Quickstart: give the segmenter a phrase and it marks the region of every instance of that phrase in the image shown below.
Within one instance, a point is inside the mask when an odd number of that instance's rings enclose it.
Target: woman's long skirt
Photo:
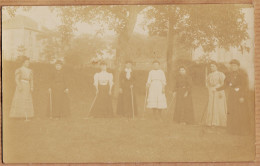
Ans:
[[[246,98],[245,99],[244,97],[245,101],[241,103],[239,100],[241,96],[244,96],[238,92],[232,90],[229,92],[228,101],[228,106],[227,125],[227,129],[229,133],[234,134],[242,135],[244,134],[248,134],[250,129],[249,116],[248,102]]]
[[[109,86],[107,85],[99,85],[99,94],[98,92],[97,97],[92,109],[90,113],[90,116],[96,118],[108,118],[113,117],[112,99],[112,98],[109,94]]]
[[[64,92],[64,89],[61,89],[57,87],[52,89],[52,117],[55,118],[68,117],[70,113],[70,107],[68,95]]]
[[[176,105],[174,114],[173,119],[175,121],[179,123],[184,122],[188,124],[193,124],[194,122],[194,115],[192,99],[191,92],[190,94],[189,92],[187,97],[184,97],[185,92],[186,94],[186,89],[179,89],[181,90],[177,90],[176,101]]]
[[[12,103],[11,107],[10,116],[12,118],[32,118],[34,115],[34,111],[32,97],[30,85],[29,81],[23,80],[21,82],[21,88],[20,90],[17,86],[16,88]]]
[[[213,91],[213,90],[209,88],[209,98],[206,112],[205,113],[204,118],[202,123],[207,126],[218,126],[225,127],[227,124],[227,107],[225,91],[224,90],[220,91]]]
[[[136,100],[134,91],[132,91],[132,93],[130,88],[124,88],[123,91],[123,93],[118,96],[118,100],[117,115],[130,118],[138,116],[137,115],[137,113]]]
[[[147,108],[154,109],[152,108],[159,109],[166,109],[167,107],[166,97],[164,93],[162,91],[163,86],[160,80],[154,80],[156,81],[152,81],[150,85],[149,90],[147,101]]]

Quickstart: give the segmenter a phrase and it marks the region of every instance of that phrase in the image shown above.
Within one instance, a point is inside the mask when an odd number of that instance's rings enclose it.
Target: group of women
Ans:
[[[247,76],[239,71],[240,65],[239,61],[234,59],[230,61],[230,73],[225,74],[218,70],[218,64],[214,61],[210,63],[210,72],[207,76],[206,83],[208,90],[208,103],[202,118],[201,123],[206,126],[217,127],[225,127],[229,132],[237,134],[246,133],[248,130],[249,117],[247,103]],[[185,66],[179,66],[177,75],[174,80],[175,84],[167,85],[172,93],[176,100],[173,119],[175,122],[185,124],[195,124],[192,97],[192,79]],[[22,66],[15,71],[15,80],[17,85],[12,104],[10,113],[10,117],[17,118],[26,118],[27,121],[34,116],[31,91],[33,91],[33,75],[31,69],[29,69],[29,59],[26,58]],[[89,116],[95,118],[108,118],[114,116],[112,105],[112,97],[111,97],[113,85],[113,74],[108,72],[106,63],[102,62],[100,66],[101,71],[94,75],[94,86],[96,90],[96,96],[89,111]],[[145,107],[149,110],[153,110],[155,119],[161,119],[161,111],[167,109],[167,102],[165,92],[165,88],[167,83],[165,73],[160,67],[160,61],[153,61],[153,69],[149,73],[146,85]],[[116,111],[117,115],[129,118],[134,118],[137,116],[136,87],[135,73],[133,70],[131,61],[127,61],[124,69],[120,74],[118,103]],[[62,62],[59,61],[55,64],[56,70],[53,74],[49,90],[51,99],[50,101],[51,117],[56,118],[60,118],[67,107],[68,100],[66,96],[69,92],[62,70]]]

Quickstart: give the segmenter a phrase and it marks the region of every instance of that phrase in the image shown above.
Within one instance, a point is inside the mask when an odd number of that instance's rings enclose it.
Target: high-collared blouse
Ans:
[[[147,79],[147,84],[150,84],[154,81],[159,81],[163,84],[161,85],[166,85],[166,78],[163,70],[152,70],[149,72],[148,81]]]
[[[207,86],[211,88],[218,88],[222,86],[223,86],[225,78],[225,77],[224,73],[223,73],[219,71],[214,71],[216,72],[213,72],[208,75],[207,82]]]
[[[33,88],[33,73],[31,69],[24,67],[22,67],[18,69],[15,72],[15,78],[17,83],[19,84],[21,82],[26,82],[30,84],[31,88]]]
[[[108,85],[108,83],[111,87],[113,84],[113,74],[111,73],[105,72],[107,71],[101,71],[103,72],[96,73],[94,76],[94,84],[95,86],[102,85]]]

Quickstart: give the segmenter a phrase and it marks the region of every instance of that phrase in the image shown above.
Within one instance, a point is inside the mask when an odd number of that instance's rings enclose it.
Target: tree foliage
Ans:
[[[3,8],[3,9],[7,11],[7,12],[10,17],[14,17],[17,11],[17,10],[22,9],[24,11],[28,11],[33,7],[29,6],[22,6],[24,7],[18,6],[10,6]]]
[[[209,52],[213,51],[216,47],[220,47],[224,48],[228,50],[231,47],[241,47],[246,48],[247,46],[242,42],[249,38],[247,31],[247,25],[241,6],[237,5],[180,5],[176,6],[154,6],[147,10],[146,14],[146,18],[154,20],[147,25],[150,35],[155,35],[166,36],[168,33],[170,27],[175,32],[173,33],[178,36],[178,42],[180,42],[188,48],[196,48],[202,46],[205,52]],[[169,25],[169,15],[171,14],[175,15],[173,17],[175,24],[171,27]]]

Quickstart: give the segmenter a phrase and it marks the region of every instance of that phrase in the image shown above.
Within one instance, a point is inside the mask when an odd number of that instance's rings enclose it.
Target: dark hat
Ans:
[[[63,65],[63,62],[61,60],[57,60],[55,63],[56,66],[58,64]]]
[[[232,59],[230,62],[230,64],[236,64],[236,65],[240,66],[240,62],[236,59]]]

